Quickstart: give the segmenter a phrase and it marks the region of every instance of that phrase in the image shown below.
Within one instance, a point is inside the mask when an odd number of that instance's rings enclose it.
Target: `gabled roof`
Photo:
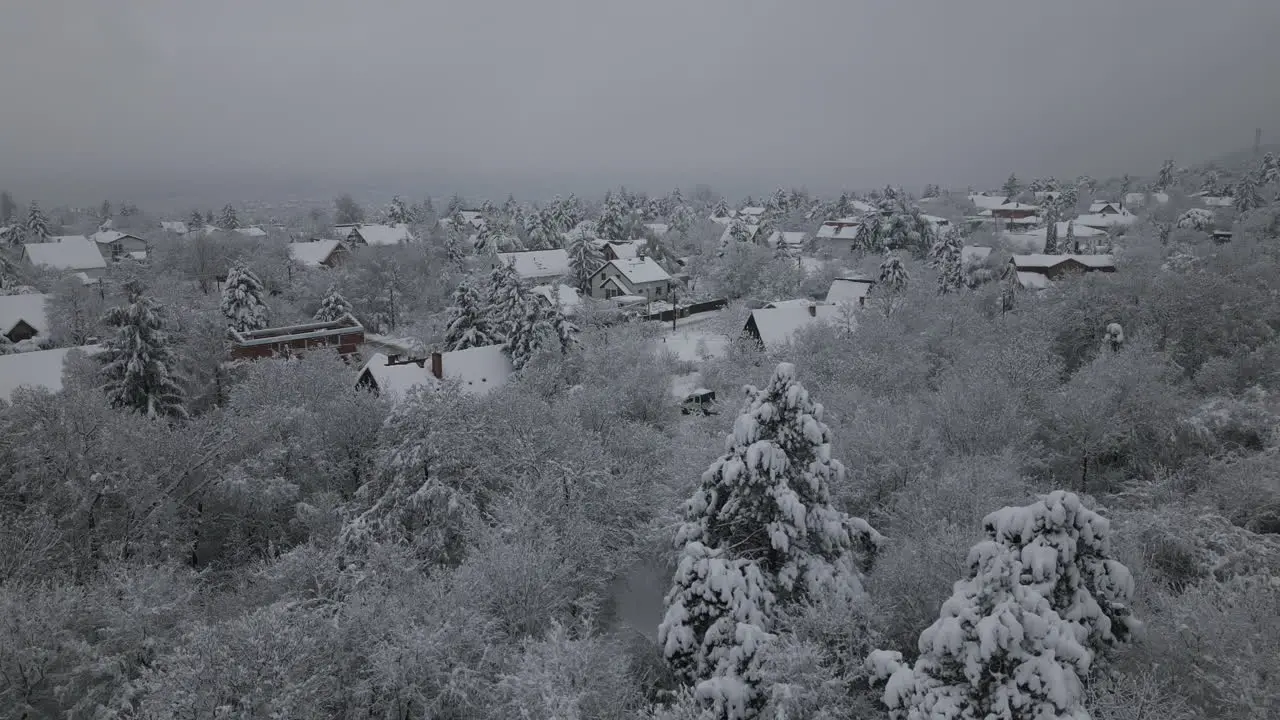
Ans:
[[[844,219],[826,221],[818,228],[817,237],[823,239],[847,239],[852,240],[856,237],[862,222],[861,218],[842,218]]]
[[[1042,290],[1048,288],[1052,283],[1047,276],[1039,273],[1022,271],[1017,271],[1016,278],[1018,283],[1023,289]]]
[[[338,248],[342,246],[342,242],[338,240],[313,240],[308,242],[290,243],[288,247],[292,259],[307,267],[321,267]]]
[[[972,194],[968,196],[970,201],[980,209],[990,209],[1002,206],[1006,201],[1008,197],[1001,195],[990,196],[992,195]]]
[[[415,238],[406,224],[401,223],[394,225],[384,225],[378,224],[360,225],[351,231],[351,236],[357,235],[369,245],[374,246],[392,246],[407,242],[414,242]]]
[[[565,314],[571,314],[580,305],[582,301],[577,289],[571,286],[563,284],[549,285],[534,286],[531,291],[546,301],[549,305],[554,303],[557,296]]]
[[[492,345],[463,350],[439,353],[439,358],[443,380],[456,382],[463,392],[476,395],[484,395],[505,385],[514,371],[502,345]],[[378,391],[397,403],[417,387],[438,388],[442,381],[433,375],[431,365],[434,361],[432,357],[422,358],[415,361],[388,365],[388,356],[376,352],[359,372],[357,382],[367,377],[374,383]]]
[[[863,298],[867,297],[875,282],[869,278],[855,277],[841,277],[833,279],[826,297],[826,302],[830,304],[837,304],[849,302],[857,303]]]
[[[429,359],[424,358],[421,363],[413,362],[389,365],[389,357],[382,353],[374,353],[361,369],[357,376],[357,382],[366,378],[374,384],[378,392],[393,402],[399,402],[416,387],[423,386],[435,388],[439,382],[431,373]]]
[[[724,230],[721,235],[720,240],[720,244],[727,244],[733,240],[734,223],[731,223],[726,225]],[[740,223],[740,227],[745,231],[747,238],[753,238],[760,227],[755,224],[745,223]]]
[[[265,237],[269,234],[264,230],[255,226],[237,228],[233,231],[245,237]]]
[[[738,211],[738,215],[742,216],[746,216],[750,218],[762,216],[766,211],[766,207],[754,206],[747,206]]]
[[[131,234],[113,230],[101,230],[89,237],[90,240],[99,244],[111,244],[124,239],[131,239],[140,242],[145,242],[143,239]]]
[[[1088,214],[1079,216],[1074,220],[1078,230],[1080,226],[1083,226],[1100,229],[1114,226],[1129,225],[1135,222],[1137,218],[1133,215],[1128,213],[1119,213],[1115,214]]]
[[[1073,261],[1094,269],[1107,268],[1114,268],[1114,257],[1110,255],[1063,255],[1030,254],[1026,255],[1012,255],[1011,261],[1017,269],[1041,270],[1051,268],[1069,261]]]
[[[0,296],[0,335],[6,335],[21,321],[35,329],[38,334],[47,333],[48,327],[46,308],[50,296],[45,294],[18,294]]]
[[[24,256],[34,265],[57,270],[85,270],[105,268],[106,262],[94,243],[83,236],[61,236],[56,242],[28,243],[24,245]]]
[[[637,257],[639,251],[643,244],[639,242],[615,243],[608,242],[604,244],[617,258],[626,259],[633,259]]]
[[[833,322],[840,319],[842,310],[841,306],[828,304],[814,304],[812,316],[808,305],[803,306],[789,305],[783,307],[758,309],[751,312],[748,323],[753,322],[763,344],[768,348],[773,348],[788,345],[799,330],[818,322]]]
[[[1109,209],[1114,212],[1120,212],[1121,206],[1119,202],[1103,201],[1093,201],[1089,208],[1089,213],[1094,214],[1100,214]]]
[[[65,348],[0,355],[0,398],[11,402],[13,391],[19,387],[24,386],[43,388],[55,393],[61,391],[65,359],[70,350],[79,350],[88,355],[94,355],[102,350],[101,346],[91,345],[78,348]]]
[[[605,264],[614,266],[624,279],[631,285],[643,284],[671,280],[671,275],[650,257],[614,260]]]
[[[780,242],[785,248],[796,249],[802,248],[804,244],[808,234],[802,231],[773,231],[767,240],[768,247],[777,248]]]
[[[569,257],[566,249],[557,249],[514,252],[497,254],[498,259],[513,267],[517,275],[523,278],[545,278],[568,275],[571,269]]]
[[[994,211],[1037,211],[1041,209],[1040,206],[1015,202],[1010,203],[1006,202],[1006,203],[990,208]]]

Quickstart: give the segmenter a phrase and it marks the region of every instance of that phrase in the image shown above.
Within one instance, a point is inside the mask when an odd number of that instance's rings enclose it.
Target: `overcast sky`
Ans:
[[[1168,154],[1190,162],[1249,145],[1258,125],[1272,142],[1280,136],[1280,0],[771,0],[17,0],[0,11],[0,182],[21,182],[23,173],[90,179],[114,174],[185,177],[205,173],[460,173],[486,177],[589,176],[612,184],[700,180],[818,187],[990,183],[1015,170],[1023,176],[1148,173]]]

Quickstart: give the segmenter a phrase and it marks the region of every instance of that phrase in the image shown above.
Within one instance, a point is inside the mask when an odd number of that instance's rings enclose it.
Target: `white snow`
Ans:
[[[554,286],[549,285],[539,285],[531,288],[531,292],[543,298],[549,305],[553,305],[557,297],[566,315],[570,315],[580,306],[582,301],[577,289],[571,286],[563,284],[558,284]]]
[[[858,303],[869,294],[871,288],[875,283],[871,280],[866,278],[848,277],[841,277],[833,280],[826,296],[826,302],[833,305],[844,303]]]
[[[37,331],[37,335],[44,335],[48,330],[48,325],[46,311],[46,305],[51,296],[44,294],[19,294],[0,296],[0,335],[7,335],[19,321],[23,321]]]
[[[112,244],[126,238],[132,239],[138,242],[144,242],[142,239],[130,234],[114,230],[101,230],[87,238],[98,244]]]
[[[981,210],[988,210],[1000,207],[1005,204],[1007,197],[1002,195],[994,196],[971,194],[968,199]]]
[[[671,280],[671,276],[655,261],[651,257],[613,260],[608,263],[615,268],[629,284],[633,286],[637,285]]]
[[[1042,227],[1016,233],[1003,233],[1003,237],[1021,250],[1038,253],[1044,250],[1048,228]],[[1101,230],[1081,224],[1077,221],[1072,230],[1076,239],[1081,239],[1104,236],[1108,233]],[[1065,241],[1069,222],[1057,222],[1057,236],[1060,243]]]
[[[505,253],[497,253],[498,260],[506,263],[514,268],[517,275],[526,280],[544,280],[569,275],[571,271],[570,259],[566,250],[562,249],[540,250]]]
[[[457,380],[463,391],[480,395],[486,394],[505,385],[513,371],[512,363],[500,344],[442,353],[442,373],[445,379]]]
[[[961,262],[965,265],[980,263],[985,261],[990,255],[992,248],[984,246],[964,246],[961,250]]]
[[[239,234],[248,237],[266,237],[268,233],[260,228],[255,226],[236,228],[234,231]]]
[[[1207,207],[1231,207],[1234,203],[1234,199],[1230,197],[1212,196],[1202,196],[1198,199]]]
[[[719,240],[722,245],[726,245],[735,239],[733,235],[735,230],[735,224],[728,223],[721,235]],[[739,232],[744,232],[747,239],[754,237],[760,226],[754,224],[740,223],[736,227],[740,228]]]
[[[722,334],[695,328],[689,329],[678,327],[676,329],[655,340],[653,346],[655,353],[670,353],[678,362],[700,362],[707,359],[723,358],[727,352],[730,342],[730,338]]]
[[[36,243],[28,243],[24,245],[24,252],[28,260],[34,265],[57,270],[89,270],[106,268],[106,262],[94,243],[84,236],[64,236],[53,238],[56,242]]]
[[[638,257],[639,249],[645,245],[641,242],[628,242],[626,243],[605,243],[605,247],[609,248],[617,258],[624,259],[634,259]]]
[[[400,223],[395,225],[386,225],[376,224],[360,225],[351,231],[352,235],[358,234],[369,246],[392,246],[416,240],[406,224]]]
[[[669,224],[663,223],[646,223],[645,227],[659,237],[660,237],[668,233],[670,228]]]
[[[88,355],[96,354],[103,349],[97,344],[78,348],[62,348],[4,355],[0,355],[0,398],[11,402],[13,391],[19,387],[24,386],[43,388],[55,393],[61,391],[63,370],[66,357],[69,352],[77,349]]]
[[[818,322],[840,323],[842,309],[839,305],[813,305],[813,315],[809,306],[788,306],[776,308],[752,310],[751,317],[754,321],[762,343],[768,348],[773,348],[788,345],[799,330]]]
[[[161,229],[166,232],[171,232],[181,234],[186,234],[188,231],[187,223],[183,221],[160,221]]]
[[[415,363],[407,363],[389,366],[387,354],[374,353],[362,368],[357,377],[370,376],[380,392],[394,403],[403,399],[410,391],[419,386],[435,387],[438,383],[431,373],[428,357],[421,366]]]
[[[341,244],[340,240],[314,240],[308,242],[290,243],[288,247],[291,258],[302,265],[309,267],[320,267]]]
[[[1096,201],[1091,203],[1088,212],[1092,214],[1117,213],[1121,213],[1121,207],[1119,203],[1107,201]]]
[[[780,242],[785,248],[794,251],[798,251],[803,247],[808,233],[801,231],[773,231],[767,239],[767,245],[771,248],[777,248]]]
[[[1084,226],[1099,229],[1104,229],[1115,226],[1126,226],[1134,223],[1138,218],[1134,215],[1126,212],[1115,214],[1087,214],[1078,216],[1075,221],[1078,236],[1080,227]],[[1065,237],[1061,233],[1059,237]]]
[[[1046,275],[1032,272],[1017,271],[1016,277],[1019,284],[1023,289],[1040,290],[1048,288],[1052,283]]]
[[[1141,206],[1145,205],[1148,195],[1147,193],[1136,192],[1132,192],[1125,195],[1124,202],[1125,206]],[[1165,204],[1169,202],[1169,197],[1166,193],[1160,192],[1150,193],[1150,197],[1155,200],[1158,204]]]
[[[844,218],[839,220],[825,221],[818,230],[817,237],[824,239],[855,239],[863,221],[859,218]]]
[[[1060,255],[1031,254],[1027,255],[1015,255],[1011,257],[1011,262],[1018,268],[1034,268],[1039,269],[1050,268],[1069,260],[1073,260],[1091,268],[1099,268],[1114,267],[1114,257],[1110,255]]]

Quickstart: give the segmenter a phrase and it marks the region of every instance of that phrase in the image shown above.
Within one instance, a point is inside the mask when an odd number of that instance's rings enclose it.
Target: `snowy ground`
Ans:
[[[668,323],[665,333],[656,340],[654,346],[655,353],[667,352],[674,354],[677,360],[684,362],[700,362],[707,359],[720,358],[724,356],[730,343],[730,338],[711,329],[721,314],[714,312],[701,314],[678,320],[674,331]]]

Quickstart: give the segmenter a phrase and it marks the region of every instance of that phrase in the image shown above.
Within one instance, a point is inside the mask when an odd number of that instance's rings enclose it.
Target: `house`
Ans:
[[[803,251],[809,233],[801,231],[773,231],[766,241],[768,247],[777,250],[781,246],[784,253],[793,257],[798,256]]]
[[[245,227],[235,228],[234,231],[242,236],[247,237],[259,238],[268,236],[267,232],[261,228],[256,226]]]
[[[1031,253],[1040,253],[1044,251],[1047,238],[1047,226],[1015,233],[1006,233],[1002,236],[1020,252]],[[1105,238],[1108,234],[1101,230],[1081,224],[1077,221],[1071,229],[1074,236],[1078,241],[1083,240],[1091,242],[1097,242],[1096,238]],[[1068,232],[1069,222],[1057,222],[1057,238],[1059,243],[1065,242]]]
[[[651,258],[644,258],[608,261],[590,276],[590,293],[593,298],[616,298],[622,296],[642,297],[646,302],[671,297],[673,293],[674,281],[670,274]]]
[[[1062,193],[1061,191],[1034,191],[1034,196],[1037,201],[1049,201],[1051,202],[1056,201],[1061,197]]]
[[[406,224],[400,223],[395,225],[363,224],[351,228],[346,235],[346,239],[350,244],[376,246],[391,246],[415,242],[416,239]]]
[[[354,317],[348,314],[334,321],[306,323],[299,325],[241,332],[234,330],[229,330],[231,345],[230,355],[233,360],[293,356],[305,351],[323,348],[335,348],[339,355],[349,355],[356,352],[364,341],[364,329]]]
[[[336,266],[348,252],[346,245],[338,240],[314,239],[307,242],[290,243],[288,247],[291,258],[296,262],[309,268],[327,267],[331,268]]]
[[[0,295],[0,335],[15,344],[48,333],[46,306],[51,296],[43,294]]]
[[[773,308],[763,308],[751,311],[743,330],[743,336],[752,339],[768,350],[788,345],[799,330],[819,322],[838,323],[844,319],[845,309],[839,305],[808,303],[803,305],[790,304]]]
[[[1074,219],[1078,237],[1081,226],[1100,230],[1127,226],[1135,223],[1138,217],[1123,208],[1120,213],[1092,214],[1081,215]]]
[[[998,220],[1016,220],[1036,217],[1040,211],[1040,206],[1014,202],[989,208],[991,212],[992,217]]]
[[[333,225],[331,231],[334,238],[342,240],[348,240],[352,231],[359,227],[360,223],[342,223]]]
[[[557,249],[527,251],[504,253],[497,253],[494,262],[495,268],[497,262],[502,262],[512,267],[520,278],[532,283],[542,284],[554,281],[571,273],[571,265],[567,251],[561,247]]]
[[[1234,202],[1233,197],[1204,195],[1198,198],[1202,204],[1208,207],[1219,207],[1224,208],[1233,206]]]
[[[760,220],[766,212],[766,208],[757,206],[747,206],[738,211],[735,217],[749,224],[758,224]]]
[[[481,211],[477,210],[461,210],[457,212],[462,218],[463,222],[468,225],[473,229],[478,230],[484,229],[487,225],[487,221],[485,220]],[[449,217],[442,217],[439,222],[442,226],[449,227],[453,224],[453,218]]]
[[[539,285],[531,288],[531,292],[536,295],[546,303],[549,308],[558,300],[565,315],[573,315],[580,306],[582,301],[577,288],[563,284],[559,284],[549,285]]]
[[[834,278],[826,296],[826,303],[833,305],[845,303],[853,303],[860,306],[865,304],[866,299],[875,283],[872,279],[856,276]]]
[[[95,344],[76,348],[64,348],[0,355],[0,399],[11,403],[13,391],[20,387],[29,387],[40,388],[56,393],[62,391],[64,367],[68,354],[74,350],[90,356],[100,353],[103,349]]]
[[[734,234],[736,227],[738,232],[744,235],[743,241],[753,239],[759,228],[758,224],[754,224],[743,222],[731,222],[725,226],[719,240],[721,247],[727,247],[731,242],[735,241]]]
[[[605,261],[624,259],[634,259],[640,256],[639,254],[646,244],[645,240],[641,239],[631,242],[623,243],[605,242],[601,247]]]
[[[99,250],[106,259],[117,261],[126,255],[141,259],[146,258],[147,245],[146,241],[134,235],[113,230],[101,230],[88,238],[96,243]]]
[[[862,218],[847,217],[842,219],[825,221],[819,228],[816,236],[819,243],[834,254],[841,252],[847,253],[852,251],[862,223]]]
[[[1089,214],[1106,215],[1114,215],[1121,214],[1123,207],[1120,203],[1105,201],[1096,201],[1091,203],[1089,210]]]
[[[968,199],[980,210],[992,210],[1005,204],[1008,198],[1002,195],[996,196],[981,194],[969,194]]]
[[[46,269],[73,272],[82,272],[95,279],[102,275],[106,267],[106,261],[94,242],[83,236],[61,236],[44,243],[26,243],[23,247],[23,258],[33,266]]]
[[[484,395],[505,385],[514,371],[503,345],[491,345],[448,352],[432,352],[428,358],[409,359],[377,353],[363,366],[357,379],[357,386],[368,389],[387,397],[394,402],[401,400],[416,387],[438,388],[443,382],[454,382],[465,394]]]
[[[161,221],[160,225],[162,231],[181,235],[185,235],[189,232],[187,223],[183,221]]]
[[[1041,289],[1048,286],[1048,282],[1060,279],[1071,274],[1091,272],[1115,272],[1114,257],[1110,255],[1055,255],[1033,254],[1031,255],[1012,255],[1006,275],[1015,272],[1020,286],[1030,289]]]

